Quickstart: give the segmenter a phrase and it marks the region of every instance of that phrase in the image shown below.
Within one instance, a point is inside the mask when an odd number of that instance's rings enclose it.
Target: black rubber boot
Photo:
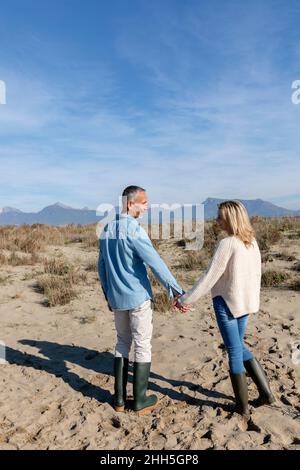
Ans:
[[[244,366],[247,372],[254,382],[257,387],[259,393],[259,397],[253,402],[254,406],[261,406],[265,404],[271,404],[275,402],[275,398],[271,391],[268,381],[264,371],[259,363],[256,358],[254,358],[244,362]]]
[[[148,379],[149,379],[151,363],[142,363],[134,362],[133,377],[133,391],[134,401],[133,408],[136,413],[141,414],[145,414],[152,411],[155,407],[158,401],[157,397],[154,395],[146,396],[148,385]]]
[[[115,386],[114,405],[114,409],[118,412],[122,412],[125,410],[126,396],[126,389],[128,378],[128,359],[121,357],[114,357],[114,366]]]
[[[230,373],[230,377],[236,401],[236,406],[235,411],[245,417],[250,417],[250,414],[248,406],[248,388],[245,373],[235,374]]]

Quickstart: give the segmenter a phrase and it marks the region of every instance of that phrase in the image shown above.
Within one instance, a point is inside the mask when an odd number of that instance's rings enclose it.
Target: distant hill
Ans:
[[[96,211],[86,208],[80,209],[76,209],[58,202],[48,206],[37,212],[22,212],[21,210],[11,207],[4,207],[0,213],[0,225],[11,225],[32,224],[36,223],[54,225],[77,224],[89,224],[99,222],[104,217],[96,215]],[[280,207],[261,199],[253,200],[241,200],[247,209],[250,216],[257,215],[267,217],[294,216],[300,216],[300,210],[291,210]],[[204,211],[205,219],[211,219],[216,217],[217,213],[218,204],[226,199],[208,198],[204,201]],[[159,220],[158,215],[158,211],[153,210],[152,222],[156,222]],[[174,218],[180,216],[175,213]]]
[[[256,199],[252,200],[240,200],[245,206],[250,216],[256,215],[266,217],[296,216],[300,216],[300,210],[291,210],[277,206],[269,202],[265,201],[261,199]],[[226,200],[226,199],[207,198],[204,202],[205,209],[205,218],[208,219],[214,218],[217,214],[217,210],[218,204]]]
[[[23,212],[14,208],[3,208],[0,214],[0,225],[9,225],[31,224],[36,223],[54,225],[61,225],[74,223],[75,224],[88,224],[97,222],[101,218],[96,216],[96,211],[85,208],[83,209],[75,209],[58,202],[52,205],[45,207],[40,211],[35,213],[33,212]]]

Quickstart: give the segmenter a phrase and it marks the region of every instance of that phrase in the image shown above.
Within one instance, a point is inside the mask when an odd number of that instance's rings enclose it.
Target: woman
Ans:
[[[259,363],[243,342],[249,314],[259,311],[261,272],[261,258],[259,248],[246,209],[240,201],[225,201],[219,205],[217,224],[229,234],[218,243],[214,255],[206,272],[189,291],[177,299],[177,303],[184,306],[194,302],[211,290],[212,298],[217,321],[229,359],[230,376],[236,401],[236,411],[244,416],[249,416],[248,401],[248,390],[244,367],[258,388],[259,394],[256,405],[271,404],[275,399],[271,391],[265,374]]]

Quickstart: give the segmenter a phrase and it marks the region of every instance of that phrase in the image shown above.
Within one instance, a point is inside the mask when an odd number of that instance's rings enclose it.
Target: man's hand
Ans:
[[[182,296],[179,294],[175,296],[173,303],[173,307],[175,311],[178,311],[182,313],[186,313],[191,309],[192,305],[190,304],[182,304],[178,302],[178,299]]]

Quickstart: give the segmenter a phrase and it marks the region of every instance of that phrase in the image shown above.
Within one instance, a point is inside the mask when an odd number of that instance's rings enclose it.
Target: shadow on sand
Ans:
[[[112,403],[112,394],[107,390],[99,386],[94,385],[84,379],[68,368],[67,363],[73,363],[102,375],[112,376],[114,355],[109,352],[101,352],[83,347],[74,345],[66,345],[45,341],[41,341],[24,339],[20,341],[21,344],[37,348],[40,353],[48,359],[14,349],[6,346],[6,359],[8,363],[41,370],[60,378],[76,391],[82,393],[85,397],[93,398],[103,403],[105,402]],[[199,407],[205,405],[214,408],[220,407],[228,411],[228,406],[213,400],[217,398],[230,399],[231,397],[219,392],[209,390],[198,384],[186,381],[170,379],[158,374],[152,372],[150,376],[149,385],[148,389],[152,391],[157,392],[174,400],[182,401]],[[164,387],[153,382],[151,378],[168,384],[172,387],[186,387],[192,391],[197,391],[206,398],[195,398],[187,394],[168,387]],[[132,382],[132,368],[130,365],[129,372],[129,382]]]

